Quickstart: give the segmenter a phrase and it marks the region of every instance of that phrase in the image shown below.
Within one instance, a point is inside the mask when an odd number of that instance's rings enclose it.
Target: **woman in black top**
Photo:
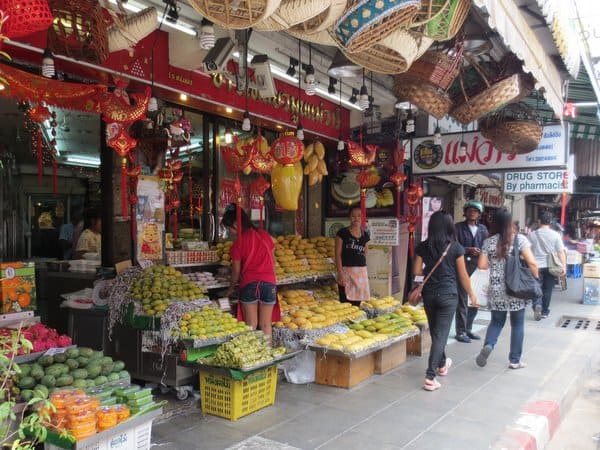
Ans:
[[[436,379],[436,375],[445,376],[452,363],[451,359],[446,357],[445,348],[454,314],[458,303],[458,293],[457,278],[470,298],[473,306],[477,306],[476,297],[472,289],[464,258],[465,250],[456,240],[454,223],[451,215],[443,211],[438,211],[431,216],[428,227],[428,239],[417,246],[413,270],[415,277],[415,282],[421,282],[424,276],[429,273],[447,248],[447,254],[423,287],[422,295],[431,337],[431,346],[427,370],[423,388],[428,391],[433,391],[442,386]]]
[[[340,229],[336,235],[335,244],[335,263],[336,261],[338,287],[340,294],[340,300],[358,304],[369,299],[370,294],[367,267],[366,262],[367,249],[367,244],[370,239],[368,232],[362,229],[361,222],[361,212],[360,208],[352,208],[350,211],[350,226]]]

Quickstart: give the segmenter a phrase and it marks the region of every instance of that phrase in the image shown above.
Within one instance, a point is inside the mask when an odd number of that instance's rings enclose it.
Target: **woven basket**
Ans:
[[[420,10],[416,14],[414,18],[412,23],[411,28],[415,27],[419,27],[434,19],[441,14],[452,0],[422,0]]]
[[[447,92],[428,82],[412,77],[408,73],[395,76],[393,90],[396,96],[399,101],[408,101],[416,106],[420,109],[430,114],[436,118],[440,119],[447,115],[453,104]]]
[[[455,99],[456,106],[449,114],[465,125],[475,120],[501,108],[510,103],[517,102],[529,93],[533,87],[532,78],[520,71],[520,62],[516,62],[511,58],[505,58],[502,62],[500,71],[497,76],[497,81],[491,83],[488,76],[474,58],[466,54],[464,59],[470,62],[470,66],[483,82],[483,88],[477,94],[470,96],[466,93],[463,72],[459,73],[458,80],[462,94],[462,100]]]
[[[97,1],[91,0],[50,0],[49,4],[55,19],[52,26],[48,31],[48,47],[55,53],[65,55],[72,58],[91,62],[97,64],[105,61],[109,53],[106,26],[102,9]]]
[[[408,72],[414,77],[433,84],[444,90],[447,90],[459,74],[459,65],[462,60],[462,45],[459,44],[449,49],[431,49],[426,52],[418,59],[413,63]]]
[[[7,19],[2,30],[2,34],[11,39],[24,36],[39,31],[45,31],[52,25],[53,17],[49,6],[47,0],[23,0],[19,1],[11,0],[0,0],[0,11],[4,11],[4,15]]]
[[[311,35],[309,34],[319,33],[334,25],[337,20],[341,17],[345,10],[347,5],[347,0],[332,0],[330,6],[320,14],[291,28],[294,31],[301,33]]]
[[[450,0],[441,11],[429,20],[426,24],[423,32],[428,36],[438,41],[443,41],[451,39],[458,33],[465,21],[469,12],[471,6],[472,0]]]
[[[433,43],[433,39],[404,30],[398,30],[387,37],[377,44],[365,51],[357,53],[344,52],[347,58],[353,62],[373,72],[387,74],[399,74],[407,71],[415,60],[421,56],[429,47]]]
[[[292,31],[292,29],[285,31],[290,35],[298,39],[309,42],[322,45],[329,46],[337,47],[336,41],[331,37],[330,33],[326,30],[321,31],[316,33],[307,34],[307,33]]]
[[[409,26],[412,22],[421,5],[420,0],[360,0],[354,2],[346,12],[337,22],[333,28],[333,35],[341,48],[348,52],[356,53],[367,50],[394,32]]]
[[[273,14],[280,4],[280,0],[188,0],[191,6],[204,17],[213,22],[223,27],[233,29],[243,29],[252,27],[266,18]]]
[[[281,0],[281,3],[274,13],[255,25],[254,28],[261,31],[277,31],[286,30],[298,24],[309,20],[316,17],[325,12],[331,3],[331,0]]]
[[[157,10],[153,7],[149,7],[137,13],[129,15],[123,18],[115,17],[115,24],[108,28],[107,32],[108,36],[108,45],[110,53],[133,47],[141,40],[157,29],[158,25],[157,18]]]
[[[537,148],[543,136],[543,128],[540,122],[536,120],[531,110],[527,107],[517,104],[512,104],[501,110],[491,114],[479,121],[480,132],[485,137],[491,140],[496,148],[505,153],[514,154],[523,154],[531,152]]]

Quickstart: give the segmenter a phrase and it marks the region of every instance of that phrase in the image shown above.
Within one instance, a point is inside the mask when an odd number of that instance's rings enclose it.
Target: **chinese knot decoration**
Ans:
[[[401,193],[404,187],[404,184],[407,179],[407,175],[403,173],[403,167],[404,163],[405,151],[400,142],[398,140],[393,156],[395,171],[390,177],[390,181],[393,182],[396,187],[396,214],[398,219],[402,218],[401,217],[401,205],[400,201]]]
[[[423,196],[423,190],[421,186],[413,183],[408,188],[406,191],[406,197],[408,205],[408,214],[407,218],[408,222],[410,256],[414,257],[414,236],[417,224],[418,224],[421,218],[421,199]]]
[[[347,144],[348,152],[350,160],[350,165],[354,167],[360,167],[361,171],[356,178],[361,188],[360,193],[361,223],[364,228],[367,222],[366,211],[366,190],[369,183],[370,177],[365,168],[374,162],[378,147],[375,145],[366,145],[364,148],[360,145],[352,141],[348,141]]]
[[[264,212],[264,193],[271,187],[270,183],[261,175],[250,184],[251,194],[257,196],[259,200],[260,227],[262,230],[264,220],[263,216]]]
[[[173,159],[178,156],[178,152],[176,152],[171,154],[171,158],[167,162],[167,166],[159,170],[159,177],[163,184],[163,188],[165,195],[166,211],[170,214],[171,228],[173,231],[173,236],[176,240],[178,236],[178,221],[177,210],[181,205],[181,201],[179,197],[179,187],[183,179],[184,175],[182,167],[182,160]]]
[[[52,185],[53,195],[57,194],[57,169],[56,130],[57,124],[55,112],[51,112],[46,106],[40,103],[36,106],[28,109],[27,114],[28,118],[35,124],[35,128],[33,132],[33,141],[35,145],[38,168],[38,184],[42,184],[44,157],[43,153],[44,141],[41,131],[42,124],[49,119],[51,128],[50,132],[52,137],[49,143],[49,148],[52,167]]]
[[[114,123],[107,127],[107,145],[114,149],[120,157],[121,171],[121,198],[122,216],[126,218],[128,214],[127,183],[127,175],[128,159],[131,150],[137,146],[137,140],[130,136],[126,130],[121,124]]]

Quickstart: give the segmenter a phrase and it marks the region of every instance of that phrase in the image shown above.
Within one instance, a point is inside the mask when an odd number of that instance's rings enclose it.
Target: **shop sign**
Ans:
[[[573,177],[568,170],[548,170],[521,172],[506,172],[504,175],[504,194],[542,194],[573,193]]]
[[[383,218],[379,219],[368,219],[368,226],[370,233],[370,245],[396,246],[399,245],[399,221],[395,218]]]
[[[493,142],[486,138],[478,132],[455,134],[442,136],[442,145],[434,145],[433,137],[420,138],[412,140],[412,166],[414,174],[425,174],[429,175],[467,172],[498,171],[519,169],[542,168],[563,168],[567,165],[566,154],[567,144],[566,133],[561,124],[544,127],[542,139],[537,149],[530,153],[518,155],[503,153],[493,146]],[[461,140],[467,143],[467,149],[465,153],[461,155]]]
[[[504,206],[505,202],[505,198],[500,189],[496,188],[481,188],[477,190],[476,197],[485,207],[500,208]]]

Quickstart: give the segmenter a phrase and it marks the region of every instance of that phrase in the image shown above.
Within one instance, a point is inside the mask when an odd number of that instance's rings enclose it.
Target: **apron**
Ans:
[[[368,273],[367,267],[364,266],[360,267],[348,267],[344,266],[342,269],[343,277],[345,285],[345,290],[346,298],[351,301],[366,301],[370,299],[370,295]]]

